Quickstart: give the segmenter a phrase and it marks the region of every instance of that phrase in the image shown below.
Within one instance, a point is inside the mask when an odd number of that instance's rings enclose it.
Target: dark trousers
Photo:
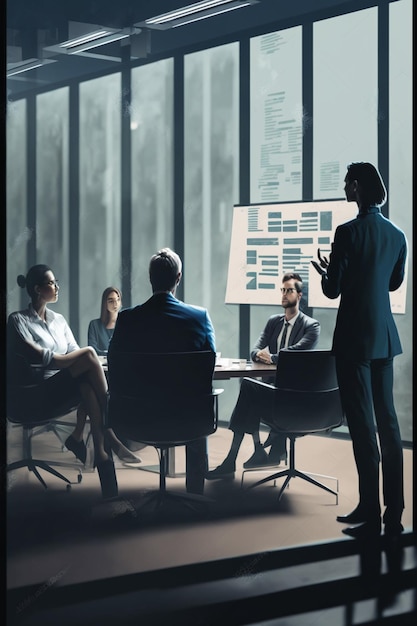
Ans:
[[[379,464],[382,456],[383,497],[385,506],[384,523],[395,524],[400,522],[404,506],[403,485],[403,458],[401,437],[393,399],[393,359],[378,359],[355,362],[336,356],[336,364],[339,387],[353,446],[353,450],[359,478],[359,486],[360,506],[366,510],[370,518],[380,514],[379,489]],[[374,414],[378,432],[379,441],[378,445],[374,420]]]
[[[252,434],[259,430],[261,421],[272,428],[274,431],[274,420],[276,409],[274,404],[275,388],[274,386],[255,379],[243,378],[241,384],[238,399],[232,414],[229,427],[233,432]],[[274,445],[281,453],[285,452],[286,441],[286,437],[278,433],[274,439]]]

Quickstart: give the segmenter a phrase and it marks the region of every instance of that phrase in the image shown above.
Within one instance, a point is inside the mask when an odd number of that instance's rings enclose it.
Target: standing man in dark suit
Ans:
[[[393,357],[403,352],[391,310],[389,292],[398,289],[404,280],[407,246],[405,234],[379,211],[386,199],[386,190],[378,170],[370,163],[360,162],[349,164],[345,178],[345,193],[348,202],[356,202],[359,210],[357,217],[337,228],[329,260],[319,254],[319,262],[312,262],[321,277],[323,293],[330,298],[341,296],[333,339],[333,351],[335,355],[338,380],[352,442],[359,480],[359,504],[351,514],[336,517],[338,521],[358,525],[345,528],[343,532],[353,537],[362,538],[381,533],[381,510],[379,496],[379,474],[380,450],[382,458],[383,490],[385,509],[383,516],[386,534],[396,535],[402,532],[401,518],[404,506],[403,485],[403,458],[401,437],[393,399]],[[375,430],[374,413],[376,420],[380,446],[379,452]]]
[[[254,445],[254,454],[243,464],[243,468],[276,465],[286,458],[286,437],[272,431],[263,446],[259,436],[260,419],[268,425],[273,409],[274,385],[260,382],[255,379],[243,378],[238,399],[232,414],[229,427],[234,433],[230,450],[222,464],[207,474],[208,480],[234,478],[237,455],[245,433],[252,434]],[[270,364],[279,362],[279,353],[280,349],[297,350],[311,350],[317,345],[320,331],[320,322],[300,312],[299,305],[302,295],[302,280],[298,273],[286,273],[282,279],[282,305],[285,313],[271,316],[251,352],[252,361]],[[270,446],[272,446],[268,456],[264,448]],[[267,381],[273,384],[274,379]]]
[[[119,313],[113,336],[109,346],[108,361],[111,375],[112,355],[117,352],[140,352],[151,353],[201,351],[211,350],[215,353],[215,333],[210,317],[206,309],[181,302],[174,296],[182,275],[182,263],[180,257],[169,248],[164,248],[151,257],[149,268],[149,276],[153,292],[152,297],[143,304],[132,308],[123,310]],[[207,443],[205,437],[186,445],[186,486],[188,492],[202,494],[204,489],[204,480],[207,469]]]

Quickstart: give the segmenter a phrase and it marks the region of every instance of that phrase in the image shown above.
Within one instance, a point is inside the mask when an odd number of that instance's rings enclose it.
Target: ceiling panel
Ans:
[[[8,71],[21,69],[19,65],[13,66],[9,63],[20,63],[29,59],[48,60],[48,64],[7,77],[7,89],[9,98],[19,97],[34,89],[57,87],[73,79],[85,79],[96,74],[117,69],[123,60],[142,58],[150,59],[173,53],[176,49],[199,45],[208,45],[214,41],[272,23],[287,20],[303,14],[333,7],[358,4],[341,0],[258,0],[257,4],[177,28],[163,31],[143,31],[124,40],[98,47],[82,54],[63,54],[56,51],[59,44],[73,36],[75,32],[84,33],[100,26],[116,29],[128,29],[152,16],[191,4],[190,0],[7,0],[6,24],[7,28],[7,53]]]

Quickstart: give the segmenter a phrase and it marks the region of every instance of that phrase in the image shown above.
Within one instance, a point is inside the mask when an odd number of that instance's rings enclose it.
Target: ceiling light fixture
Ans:
[[[60,47],[68,49],[86,43],[99,39],[103,38],[108,35],[112,34],[117,31],[113,30],[105,29],[101,29],[96,31],[88,33],[84,35],[73,38],[61,43]]]
[[[211,17],[229,11],[258,3],[260,0],[204,0],[193,4],[185,6],[179,9],[146,19],[145,21],[135,25],[163,30],[180,26]]]
[[[125,39],[134,34],[136,34],[141,31],[136,28],[129,28],[131,27],[120,30],[111,29],[95,31],[79,37],[61,43],[59,47],[68,54],[76,54],[117,41]]]
[[[192,18],[186,21],[181,21],[179,24],[178,22],[172,25],[172,28],[176,28],[193,22],[205,19],[224,13],[237,9],[239,9],[249,5],[251,1],[247,0],[247,1],[241,4],[227,7],[228,8],[219,9],[218,11]]]
[[[55,62],[54,60],[33,58],[32,59],[28,59],[22,62],[16,63],[10,63],[7,65],[8,69],[6,74],[7,78],[11,77],[15,75],[35,69],[47,64]]]

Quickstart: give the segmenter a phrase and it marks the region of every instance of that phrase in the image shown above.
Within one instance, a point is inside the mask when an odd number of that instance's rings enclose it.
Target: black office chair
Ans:
[[[290,440],[289,463],[288,469],[279,471],[249,486],[251,488],[285,476],[285,480],[278,494],[279,501],[291,479],[298,477],[336,496],[336,505],[338,501],[338,478],[298,470],[295,466],[295,444],[297,438],[309,434],[328,432],[342,425],[344,417],[335,369],[335,359],[329,350],[296,351],[292,350],[282,350],[279,354],[275,381],[274,418],[269,424],[275,432],[286,436]],[[336,491],[324,484],[312,478],[312,476],[336,480]],[[243,470],[242,485],[244,475],[247,470]]]
[[[107,424],[120,436],[155,447],[159,454],[159,491],[146,493],[142,505],[152,502],[157,510],[168,499],[179,499],[192,508],[197,501],[208,502],[208,498],[188,493],[168,492],[166,488],[169,449],[208,436],[216,431],[218,420],[218,396],[223,390],[213,390],[212,384],[215,362],[215,353],[208,351],[147,354],[126,352],[110,355],[108,366],[109,394]]]
[[[46,490],[47,485],[40,473],[39,474],[38,468],[47,472],[64,481],[68,490],[75,481],[71,481],[52,466],[67,468],[76,470],[78,473],[76,482],[81,484],[82,478],[81,467],[77,467],[77,462],[51,461],[46,462],[45,460],[33,458],[32,451],[32,440],[34,436],[41,434],[47,431],[51,431],[55,433],[61,441],[59,434],[61,430],[69,426],[69,423],[59,419],[71,413],[76,407],[63,407],[55,413],[53,417],[49,417],[44,419],[39,418],[34,421],[27,421],[31,415],[25,415],[11,410],[8,404],[7,418],[11,425],[22,427],[22,459],[8,464],[6,468],[7,472],[25,467],[35,475]]]

